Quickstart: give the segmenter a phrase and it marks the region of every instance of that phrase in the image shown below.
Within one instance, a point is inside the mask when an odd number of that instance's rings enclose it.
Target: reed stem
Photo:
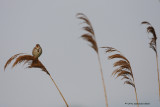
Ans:
[[[69,106],[66,101],[60,90],[57,85],[53,79],[49,73],[49,75],[52,81],[56,87],[64,101],[66,105],[66,107],[70,107]]]
[[[158,78],[159,90],[159,102],[160,100],[160,81],[159,76],[159,72],[158,59],[158,54],[156,52],[156,56],[157,68],[157,72]]]
[[[135,90],[136,99],[137,103],[137,107],[139,107],[138,98],[137,96],[136,87],[134,88]]]
[[[103,72],[102,71],[102,67],[100,59],[99,53],[97,53],[98,55],[98,59],[100,67],[101,76],[104,90],[105,99],[106,107],[108,107],[107,95],[106,88],[104,80]]]
[[[136,97],[137,105],[137,107],[139,107],[138,98],[137,94],[136,87],[134,79],[134,75],[133,77],[133,80],[135,93]],[[133,76],[132,68],[131,71],[131,72]]]

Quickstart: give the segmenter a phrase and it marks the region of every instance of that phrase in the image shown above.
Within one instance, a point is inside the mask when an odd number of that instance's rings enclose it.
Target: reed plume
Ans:
[[[81,36],[82,38],[90,43],[91,48],[93,48],[97,54],[100,67],[100,70],[102,82],[104,90],[104,94],[105,98],[106,107],[108,107],[107,95],[106,88],[104,80],[103,72],[102,71],[102,67],[100,59],[100,57],[97,44],[94,31],[91,23],[86,15],[82,13],[78,13],[77,16],[77,18],[83,20],[83,24],[84,23],[88,26],[84,26],[82,29],[86,31],[88,33],[86,33]]]
[[[152,34],[153,36],[151,39],[149,44],[150,48],[152,48],[156,55],[157,71],[158,78],[159,92],[159,102],[160,100],[160,84],[159,71],[158,57],[157,46],[157,42],[156,44],[157,36],[154,28],[149,22],[145,21],[144,21],[140,24],[144,24],[148,25],[147,30],[147,32]]]
[[[42,70],[43,72],[47,73],[56,87],[64,101],[67,107],[69,107],[64,97],[61,92],[56,83],[53,79],[48,71],[38,58],[33,55],[29,55],[22,53],[18,53],[20,54],[17,54],[11,57],[6,63],[4,67],[4,71],[8,65],[15,59],[15,62],[13,63],[12,68],[21,63],[28,64],[27,67],[28,68],[38,68]]]
[[[108,58],[109,60],[114,59],[121,59],[117,61],[113,64],[113,67],[118,67],[112,72],[112,76],[115,76],[116,74],[116,78],[118,77],[122,77],[121,81],[122,80],[125,80],[124,83],[125,84],[131,85],[134,89],[136,97],[137,105],[137,107],[139,107],[138,100],[138,98],[136,88],[133,74],[131,66],[129,61],[126,57],[121,54],[121,52],[114,48],[110,47],[103,47],[101,48],[105,48],[106,53],[118,52],[118,54],[114,54],[109,56]]]

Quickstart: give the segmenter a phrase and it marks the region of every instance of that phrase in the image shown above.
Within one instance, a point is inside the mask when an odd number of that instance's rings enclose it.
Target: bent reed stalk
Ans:
[[[98,55],[98,59],[100,67],[101,77],[104,90],[105,98],[106,107],[108,107],[108,102],[107,97],[106,88],[105,84],[104,79],[102,68],[102,66],[99,54]]]
[[[152,34],[153,36],[151,39],[151,40],[149,44],[151,49],[152,48],[156,55],[157,71],[158,80],[159,92],[159,103],[160,101],[160,84],[159,71],[158,57],[157,47],[157,43],[156,40],[157,42],[157,37],[154,27],[149,23],[150,22],[144,21],[140,24],[144,24],[148,25],[147,30],[147,32]]]
[[[53,79],[50,74],[45,67],[40,61],[39,59],[34,57],[35,56],[29,55],[23,55],[23,53],[19,53],[21,54],[17,54],[11,57],[6,63],[4,67],[4,71],[6,68],[11,62],[13,60],[16,58],[16,60],[12,66],[12,68],[16,66],[15,65],[19,64],[23,62],[24,62],[25,65],[27,62],[28,66],[27,68],[39,68],[46,73],[47,73],[56,87],[64,101],[66,105],[66,107],[69,107],[65,99],[57,85]]]
[[[52,81],[56,87],[64,101],[67,107],[69,107],[69,106],[64,97],[57,85],[55,81],[53,79],[51,75],[49,74],[50,77]]]
[[[115,76],[117,73],[117,77],[116,78],[120,76],[123,78],[121,80],[125,79],[124,85],[125,84],[127,84],[132,86],[133,88],[134,86],[135,95],[136,97],[137,107],[139,107],[138,98],[136,89],[135,82],[131,66],[129,61],[126,57],[121,54],[121,52],[114,48],[110,47],[102,47],[100,48],[105,48],[106,53],[117,52],[118,52],[118,54],[114,54],[109,56],[108,57],[109,60],[114,59],[121,59],[117,61],[113,64],[113,67],[119,67],[112,72],[112,76]]]
[[[157,68],[157,72],[158,78],[159,90],[159,102],[160,100],[160,83],[159,72],[159,68],[158,64],[159,66],[158,61],[158,54],[156,52],[156,56]]]
[[[86,33],[81,36],[82,38],[90,43],[91,48],[93,48],[96,53],[97,53],[99,65],[100,67],[100,71],[101,75],[102,83],[103,86],[105,99],[106,107],[108,107],[108,103],[107,96],[106,88],[103,74],[102,67],[100,59],[100,57],[97,44],[94,31],[91,23],[86,15],[82,13],[78,13],[77,16],[77,18],[83,20],[83,24],[84,23],[88,26],[84,26],[82,29],[86,31],[88,33]]]

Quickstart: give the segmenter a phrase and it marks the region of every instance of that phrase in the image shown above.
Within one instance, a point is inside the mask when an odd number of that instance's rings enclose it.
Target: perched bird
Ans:
[[[39,44],[35,44],[37,45],[33,48],[32,53],[32,54],[34,58],[38,59],[38,58],[42,53],[42,49]]]

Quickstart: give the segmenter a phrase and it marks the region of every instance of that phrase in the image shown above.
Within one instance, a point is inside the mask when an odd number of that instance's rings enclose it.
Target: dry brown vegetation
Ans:
[[[118,53],[111,55],[108,57],[109,60],[114,59],[120,59],[114,63],[113,66],[114,67],[118,67],[113,71],[112,75],[114,76],[117,75],[116,78],[118,77],[122,77],[121,81],[122,80],[126,80],[124,82],[124,84],[132,85],[130,86],[134,87],[136,98],[137,103],[137,107],[139,107],[138,102],[138,98],[136,90],[135,81],[134,83],[134,78],[131,66],[129,61],[126,57],[121,54],[121,52],[114,48],[110,47],[103,47],[101,48],[105,48],[106,53],[118,52]]]
[[[15,59],[16,59],[12,66],[12,68],[16,66],[16,65],[21,63],[24,62],[24,64],[28,64],[28,66],[26,67],[31,68],[39,68],[43,71],[49,75],[52,80],[52,81],[56,87],[63,99],[67,107],[69,107],[64,97],[59,89],[57,85],[53,79],[50,74],[45,67],[38,58],[33,57],[32,55],[28,55],[21,53],[19,54],[17,54],[11,57],[6,63],[4,67],[5,70],[7,66]]]
[[[150,41],[149,46],[150,44],[150,49],[151,47],[154,51],[156,55],[157,69],[158,80],[159,92],[159,102],[160,100],[160,83],[159,74],[159,70],[158,57],[157,49],[157,45],[156,40],[157,42],[157,36],[154,28],[149,22],[145,21],[144,21],[140,24],[145,24],[149,27],[147,27],[147,32],[152,34],[153,36]]]
[[[36,59],[31,55],[25,55],[22,53],[18,54],[17,54],[11,57],[6,63],[4,69],[6,69],[6,68],[11,62],[12,61],[16,58],[16,61],[13,63],[12,68],[16,66],[16,65],[21,63],[24,62],[24,64],[28,63],[28,68],[39,68],[43,71],[47,73],[49,75],[50,75],[46,68],[45,67],[39,60],[40,59]]]
[[[84,23],[88,26],[84,26],[83,29],[84,30],[88,33],[83,34],[81,37],[85,40],[89,42],[91,47],[94,49],[97,54],[100,67],[101,76],[104,90],[105,101],[106,103],[106,107],[108,107],[108,103],[107,96],[106,88],[104,80],[103,72],[102,71],[102,67],[100,59],[100,54],[99,56],[98,48],[96,40],[94,31],[91,23],[86,15],[82,13],[78,13],[77,16],[77,18],[83,20],[83,24]]]

